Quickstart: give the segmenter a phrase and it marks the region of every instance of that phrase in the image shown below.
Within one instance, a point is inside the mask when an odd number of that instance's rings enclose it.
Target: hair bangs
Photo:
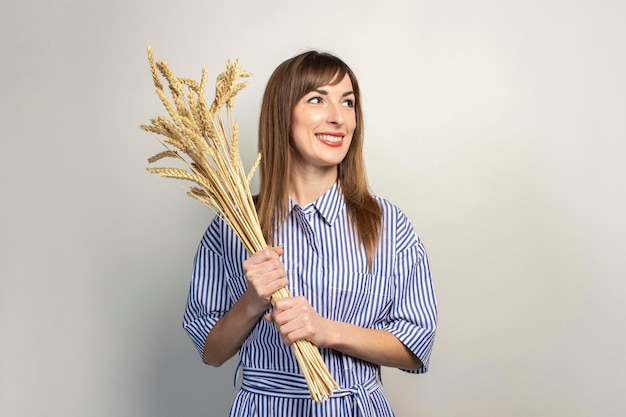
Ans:
[[[297,90],[300,97],[317,88],[323,85],[335,85],[341,82],[349,71],[345,63],[336,57],[326,53],[319,53],[304,56],[299,69],[298,86]]]

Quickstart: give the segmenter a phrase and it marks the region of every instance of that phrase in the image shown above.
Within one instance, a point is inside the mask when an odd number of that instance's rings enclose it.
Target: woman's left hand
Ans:
[[[306,298],[301,297],[289,297],[276,300],[274,307],[271,312],[267,313],[265,317],[269,321],[274,322],[278,329],[285,344],[289,346],[297,340],[307,340],[319,347],[325,347],[330,335],[330,327],[331,321],[322,317],[315,311]]]
[[[304,297],[288,297],[275,301],[275,307],[264,316],[269,322],[274,322],[285,344],[289,346],[298,340],[307,340],[321,348],[330,348],[375,364],[409,370],[416,370],[423,366],[421,360],[412,352],[395,336],[387,330],[366,328],[324,318],[318,314]]]

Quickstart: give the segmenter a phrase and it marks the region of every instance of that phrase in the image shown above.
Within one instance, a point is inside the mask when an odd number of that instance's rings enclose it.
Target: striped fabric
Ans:
[[[316,201],[303,208],[292,203],[287,221],[277,232],[275,243],[284,247],[282,259],[286,267],[291,294],[305,296],[317,312],[324,317],[369,328],[384,329],[392,333],[422,360],[424,366],[414,373],[427,372],[435,333],[437,309],[426,251],[407,218],[399,209],[383,198],[377,198],[383,210],[383,236],[375,256],[372,270],[368,271],[366,254],[349,225],[344,200],[339,186],[335,185]],[[331,373],[343,389],[321,405],[311,400],[291,348],[284,345],[273,323],[260,319],[239,351],[243,380],[231,411],[231,416],[393,416],[382,391],[379,366],[329,349],[321,349],[321,353]],[[246,290],[246,282],[241,263],[247,256],[245,249],[234,233],[221,219],[216,217],[201,240],[197,253],[183,325],[202,356],[206,337],[211,328]]]

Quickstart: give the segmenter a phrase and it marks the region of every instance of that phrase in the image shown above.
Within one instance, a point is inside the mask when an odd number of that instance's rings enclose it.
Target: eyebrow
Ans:
[[[328,95],[328,91],[326,90],[320,89],[316,89],[312,91],[322,95]],[[351,95],[355,95],[354,91],[346,91],[348,92],[344,92],[341,97],[346,97]]]

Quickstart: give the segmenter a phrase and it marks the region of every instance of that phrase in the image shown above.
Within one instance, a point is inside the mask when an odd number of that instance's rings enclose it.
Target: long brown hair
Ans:
[[[371,270],[373,255],[379,242],[382,226],[382,209],[371,194],[367,182],[363,154],[363,116],[361,106],[361,96],[357,80],[351,69],[340,59],[328,53],[309,51],[296,56],[280,64],[270,77],[264,94],[261,108],[259,128],[259,149],[262,155],[260,167],[260,190],[257,200],[257,209],[262,230],[267,241],[272,243],[274,230],[284,221],[288,210],[292,145],[290,140],[293,111],[299,99],[319,86],[338,83],[347,75],[350,77],[355,98],[356,126],[350,147],[345,158],[338,166],[338,181],[345,198],[348,216],[360,241],[366,250]]]

